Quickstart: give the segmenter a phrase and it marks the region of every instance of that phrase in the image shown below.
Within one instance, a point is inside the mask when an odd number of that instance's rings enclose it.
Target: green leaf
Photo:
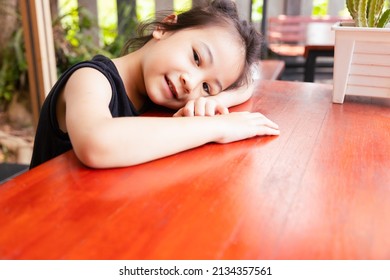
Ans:
[[[386,26],[390,20],[390,9],[387,9],[382,15],[379,20],[377,26],[378,28],[382,28],[386,27]]]
[[[353,19],[356,19],[357,13],[356,7],[355,5],[355,1],[357,0],[346,0],[346,2],[347,8],[350,14]]]
[[[361,0],[359,1],[358,10],[358,26],[361,27],[366,27],[368,26],[367,19],[367,0]]]
[[[370,1],[368,8],[368,26],[371,27],[375,27],[376,23],[376,19],[378,16],[376,12],[376,9],[378,0],[371,0]],[[382,0],[379,0],[380,1]]]
[[[375,8],[375,12],[378,16],[377,15],[378,19],[380,14],[381,14],[385,3],[385,0],[381,0],[377,1],[377,4]]]

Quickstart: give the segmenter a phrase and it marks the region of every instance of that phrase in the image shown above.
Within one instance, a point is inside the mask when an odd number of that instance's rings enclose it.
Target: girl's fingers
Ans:
[[[199,98],[194,101],[194,115],[197,116],[205,116],[206,108],[205,110],[206,104],[206,99],[204,98]]]
[[[222,114],[220,115],[229,114],[229,109],[226,107],[222,105],[218,104],[217,105],[214,111],[215,111],[216,114]]]
[[[280,130],[276,129],[266,126],[260,126],[259,128],[258,135],[280,135]]]
[[[276,123],[275,123],[263,115],[259,113],[258,114],[262,115],[259,118],[260,124],[271,128],[273,129],[277,129],[278,131],[279,127]]]
[[[173,116],[176,117],[205,116],[213,116],[219,114],[228,114],[229,112],[228,108],[224,106],[219,104],[216,101],[202,97],[197,99],[188,101],[185,106],[176,112]]]
[[[280,134],[279,127],[278,125],[260,113],[256,112],[255,113],[245,112],[240,112],[237,114],[241,114],[242,117],[244,117],[246,123],[253,128],[256,135],[278,135]],[[231,114],[235,114],[237,113],[233,113]]]
[[[195,115],[195,104],[194,100],[191,100],[186,103],[186,104],[183,108],[183,115],[181,116],[190,117]]]
[[[205,111],[205,115],[208,116],[210,116],[228,114],[229,112],[228,108],[215,102],[216,101],[211,100],[206,103]]]
[[[209,102],[206,102],[205,107],[205,115],[208,116],[212,116],[216,115],[216,103],[214,101],[210,100]]]
[[[274,129],[279,129],[279,126],[275,123],[266,117],[262,114],[258,112],[251,113],[249,112],[243,112],[243,114],[247,114],[247,117],[250,118],[256,122],[256,125],[262,125],[267,126]]]
[[[183,115],[183,108],[179,109],[173,116],[174,117],[182,117]]]

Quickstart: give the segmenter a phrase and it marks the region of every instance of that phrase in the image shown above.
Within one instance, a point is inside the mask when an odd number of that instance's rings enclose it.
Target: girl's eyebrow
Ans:
[[[209,63],[212,64],[213,64],[214,60],[213,55],[210,49],[207,44],[201,41],[202,48],[204,49],[207,54],[209,59]]]
[[[208,45],[205,43],[201,41],[200,43],[201,43],[202,48],[206,54],[207,57],[211,66],[214,62],[214,58],[212,53]],[[223,88],[221,82],[217,79],[216,78],[215,82],[218,88],[219,88],[219,92],[223,91]]]

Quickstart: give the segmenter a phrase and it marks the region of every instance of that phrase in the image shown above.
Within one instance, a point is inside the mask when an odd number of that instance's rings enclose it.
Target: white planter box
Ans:
[[[335,31],[334,78],[333,102],[338,103],[343,103],[345,95],[371,96],[374,97],[386,97],[390,98],[390,28],[365,28],[355,27],[350,23],[346,25],[338,23],[331,28]]]

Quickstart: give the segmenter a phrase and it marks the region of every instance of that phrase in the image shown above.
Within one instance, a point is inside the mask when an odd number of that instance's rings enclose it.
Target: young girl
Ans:
[[[166,16],[162,21],[157,21],[143,26],[142,32],[152,31],[148,34],[129,41],[124,48],[134,50],[121,57],[112,60],[100,55],[91,60],[77,64],[64,73],[49,94],[43,105],[35,139],[31,168],[73,148],[76,155],[85,165],[94,168],[109,168],[135,165],[170,155],[199,146],[209,142],[227,143],[259,135],[279,135],[278,126],[259,113],[240,112],[230,113],[227,108],[245,101],[251,97],[250,79],[251,75],[250,67],[259,57],[260,37],[253,27],[239,20],[235,4],[229,0],[218,0],[205,7],[195,7],[183,14]],[[173,117],[143,117],[138,115],[146,110],[150,103],[177,110]]]

